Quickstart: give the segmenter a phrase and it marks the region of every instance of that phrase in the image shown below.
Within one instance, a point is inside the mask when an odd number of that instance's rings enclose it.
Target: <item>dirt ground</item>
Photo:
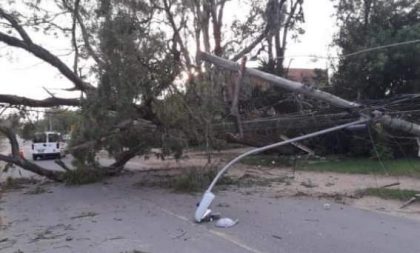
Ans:
[[[407,189],[420,191],[420,179],[416,178],[404,177],[370,175],[348,174],[326,172],[294,171],[291,168],[280,165],[267,167],[261,166],[252,166],[239,163],[228,171],[228,175],[236,181],[240,181],[238,191],[245,192],[263,192],[271,194],[274,198],[300,196],[307,196],[319,198],[332,199],[341,203],[363,209],[420,220],[420,203],[414,203],[402,209],[400,208],[403,202],[394,200],[386,200],[381,198],[368,196],[361,196],[358,192],[367,188],[377,188],[394,183],[399,183],[399,185],[391,187],[393,189]],[[182,173],[185,169],[205,166],[207,162],[207,158],[205,154],[201,152],[189,152],[184,159],[177,161],[170,159],[162,162],[158,159],[152,157],[148,160],[140,159],[145,169],[158,170],[162,170],[160,175]],[[248,149],[232,149],[232,150],[220,152],[215,152],[212,157],[212,166],[220,168],[235,156],[247,150]]]

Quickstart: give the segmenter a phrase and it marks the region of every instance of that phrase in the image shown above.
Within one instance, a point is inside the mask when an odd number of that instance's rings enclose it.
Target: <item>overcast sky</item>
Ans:
[[[12,94],[36,98],[45,98],[49,95],[41,88],[45,87],[54,92],[58,92],[60,96],[68,97],[77,96],[78,93],[60,92],[60,89],[72,87],[71,83],[64,78],[53,68],[34,57],[19,49],[10,49],[0,42],[0,83],[1,93],[6,94]],[[291,68],[327,68],[329,63],[325,60],[319,60],[315,63],[309,58],[300,56],[317,55],[327,56],[335,54],[329,47],[336,28],[333,16],[333,5],[330,0],[305,0],[304,8],[306,23],[304,24],[305,34],[299,37],[299,42],[290,41],[287,50],[285,64],[290,64]],[[52,52],[59,54],[65,54],[69,45],[61,40],[54,41],[50,38],[46,39],[42,37],[34,37],[35,42],[48,45]],[[71,58],[67,56],[68,63],[71,67]],[[231,13],[226,13],[227,16],[234,15],[235,10]]]

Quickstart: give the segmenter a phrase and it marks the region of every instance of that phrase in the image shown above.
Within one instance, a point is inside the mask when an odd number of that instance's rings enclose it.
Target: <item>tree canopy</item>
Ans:
[[[336,72],[333,78],[334,87],[337,93],[345,97],[355,99],[380,99],[406,93],[416,93],[420,91],[420,43],[395,46],[378,50],[366,51],[368,49],[396,43],[420,40],[420,5],[419,1],[401,0],[338,0],[336,4],[336,15],[339,26],[339,31],[335,38],[334,43],[340,50],[341,54]],[[361,50],[364,50],[359,54],[352,54]]]
[[[212,123],[229,115],[229,105],[223,104],[223,89],[230,79],[206,67],[195,54],[199,50],[238,60],[248,54],[261,59],[281,59],[290,33],[302,34],[299,23],[303,22],[302,0],[286,0],[246,1],[244,7],[247,11],[243,17],[227,22],[225,18],[226,6],[236,1],[223,0],[197,1],[182,0],[138,1],[107,0],[103,1],[73,0],[50,1],[36,0],[10,1],[0,4],[0,42],[12,48],[19,48],[48,64],[71,83],[70,91],[80,91],[80,97],[62,98],[48,91],[51,97],[46,99],[36,99],[7,94],[0,94],[0,103],[6,107],[12,107],[23,111],[31,107],[54,107],[63,105],[79,107],[79,119],[75,126],[70,150],[81,168],[99,169],[111,174],[120,172],[127,161],[135,156],[145,154],[153,147],[161,147],[165,152],[175,152],[178,157],[182,148],[188,142],[204,143],[208,146],[215,145]],[[62,179],[62,172],[51,172],[18,156],[17,152],[12,152],[12,156],[0,156],[0,159],[56,180]],[[71,58],[59,56],[46,46],[36,40],[37,36],[45,36],[67,41],[72,48]],[[1,119],[0,129],[9,139],[14,151],[19,150],[14,130],[6,119]],[[115,163],[105,167],[98,164],[95,158],[97,152],[105,148],[115,159]],[[274,60],[274,69],[282,69],[282,60]]]

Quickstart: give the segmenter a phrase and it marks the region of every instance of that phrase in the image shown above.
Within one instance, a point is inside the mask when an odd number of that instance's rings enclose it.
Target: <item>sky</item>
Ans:
[[[0,42],[0,92],[3,94],[11,94],[39,99],[46,98],[50,95],[42,88],[45,88],[61,97],[78,97],[78,93],[63,92],[62,89],[71,88],[72,84],[64,78],[52,67],[20,49],[11,49]],[[329,68],[329,62],[323,59],[313,62],[311,57],[303,57],[301,56],[318,55],[325,56],[332,55],[336,52],[329,47],[333,35],[336,30],[335,21],[332,15],[334,11],[331,0],[305,0],[304,5],[305,18],[306,22],[302,27],[306,30],[305,34],[299,37],[299,41],[289,41],[286,56],[285,64],[290,65],[291,68]],[[61,39],[55,39],[34,35],[33,40],[37,43],[45,45],[53,52],[60,55],[68,53],[69,43]],[[71,68],[71,57],[67,56],[61,57]],[[235,9],[227,10],[226,16],[235,15]]]

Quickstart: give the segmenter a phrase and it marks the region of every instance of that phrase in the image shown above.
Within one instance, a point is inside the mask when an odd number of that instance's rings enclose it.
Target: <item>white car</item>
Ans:
[[[33,160],[37,160],[38,158],[57,157],[59,158],[64,157],[65,142],[63,142],[62,138],[60,133],[56,132],[44,132],[40,133],[36,133],[33,139],[32,144],[32,154]]]

